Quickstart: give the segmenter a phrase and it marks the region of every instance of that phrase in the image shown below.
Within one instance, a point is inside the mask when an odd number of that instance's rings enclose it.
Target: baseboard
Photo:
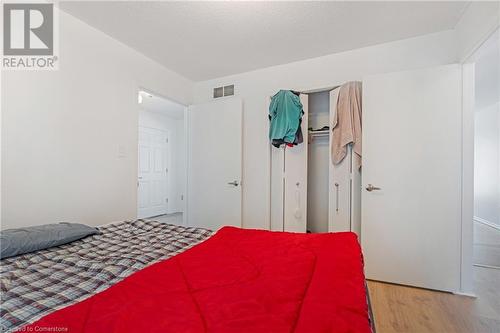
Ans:
[[[474,222],[477,222],[488,226],[494,228],[498,230],[500,230],[500,226],[494,223],[482,218],[474,216],[473,218]]]
[[[495,266],[482,264],[473,264],[473,266],[485,268],[491,269],[495,269],[500,270],[500,267],[499,266]]]
[[[457,291],[452,293],[455,295],[456,295],[468,297],[473,298],[477,298],[477,295],[473,293],[469,293]]]

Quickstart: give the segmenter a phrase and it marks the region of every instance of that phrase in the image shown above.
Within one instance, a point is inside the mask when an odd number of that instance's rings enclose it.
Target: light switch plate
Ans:
[[[119,145],[118,148],[118,158],[126,158],[126,147],[123,145]]]

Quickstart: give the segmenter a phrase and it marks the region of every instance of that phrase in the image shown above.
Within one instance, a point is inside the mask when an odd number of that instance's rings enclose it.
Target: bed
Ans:
[[[2,260],[1,265],[1,327],[3,331],[26,330],[73,332],[294,332],[372,332],[373,328],[363,273],[361,252],[355,235],[351,233],[322,234],[312,235],[262,231],[225,227],[215,233],[205,229],[176,226],[159,222],[138,220],[118,223],[99,227],[102,233],[66,245]]]

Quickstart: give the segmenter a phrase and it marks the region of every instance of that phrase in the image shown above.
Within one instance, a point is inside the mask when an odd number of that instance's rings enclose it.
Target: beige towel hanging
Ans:
[[[353,143],[353,151],[355,154],[355,161],[357,168],[361,167],[362,143],[361,145],[362,133],[361,119],[362,111],[362,83],[357,81],[346,83],[339,88],[336,109],[333,115],[331,127],[332,129],[332,139],[331,143],[332,159],[332,164],[338,164],[344,159],[347,154],[347,145]]]

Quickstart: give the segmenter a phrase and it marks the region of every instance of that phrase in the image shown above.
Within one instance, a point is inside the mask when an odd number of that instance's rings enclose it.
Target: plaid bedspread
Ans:
[[[151,264],[175,255],[198,243],[211,235],[211,231],[203,229],[179,226],[152,221],[137,220],[122,222],[98,227],[102,234],[92,236],[64,245],[36,252],[5,259],[0,261],[0,316],[0,332],[11,332],[56,310],[82,300],[109,287],[133,273]]]

